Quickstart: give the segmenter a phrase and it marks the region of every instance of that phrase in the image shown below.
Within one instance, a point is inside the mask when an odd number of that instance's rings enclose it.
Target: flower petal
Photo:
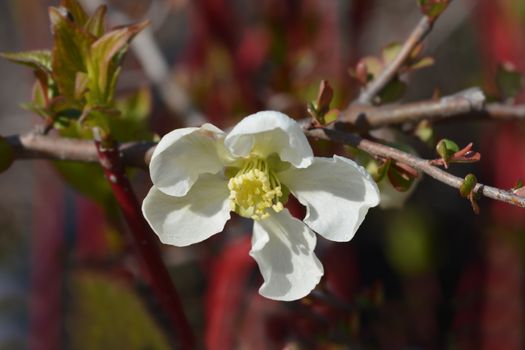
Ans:
[[[251,115],[245,118],[238,123],[225,138],[225,144],[231,153],[240,157],[244,157],[250,154],[255,154],[263,158],[273,153],[277,153],[283,161],[289,162],[296,167],[303,168],[311,164],[313,157],[313,152],[305,136],[297,122],[282,113],[274,111],[263,111]]]
[[[184,198],[167,195],[153,186],[144,200],[142,206],[143,215],[163,243],[178,246],[185,246],[202,241],[223,230],[226,221],[230,218],[229,193],[226,180],[222,176],[212,175],[202,175]]]
[[[166,194],[174,196],[184,196],[196,181],[200,174],[210,173],[215,174],[222,170],[223,166],[218,154],[220,148],[223,147],[222,140],[224,134],[221,130],[210,124],[206,124],[199,128],[187,128],[177,129],[165,135],[160,141],[155,149],[150,162],[150,175],[153,183],[158,189]]]
[[[272,214],[269,218],[254,222],[251,255],[258,263],[264,282],[259,291],[261,295],[271,299],[288,301],[299,299],[307,295],[318,283],[323,273],[323,267],[313,252],[316,242],[316,236],[306,225],[291,216],[287,209],[280,212]]]
[[[352,238],[362,222],[369,208],[376,206],[379,202],[379,193],[376,183],[364,169],[351,160],[335,155],[334,159],[315,157],[311,166],[305,169],[295,169],[291,168],[277,175],[281,182],[286,185],[298,200],[307,207],[307,213],[304,222],[315,231],[332,241],[347,241]]]

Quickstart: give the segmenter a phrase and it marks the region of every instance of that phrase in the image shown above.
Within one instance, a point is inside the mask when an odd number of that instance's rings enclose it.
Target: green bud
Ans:
[[[379,183],[387,174],[390,168],[391,163],[391,159],[387,159],[383,164],[379,165],[376,160],[371,160],[370,165],[367,169],[377,183]]]
[[[468,174],[464,179],[464,180],[459,190],[462,197],[468,197],[474,189],[477,183],[477,179],[475,175],[471,174]]]
[[[419,5],[422,12],[425,16],[429,17],[429,19],[434,20],[445,10],[448,5],[450,1],[451,0],[418,0]]]
[[[454,142],[450,140],[446,139],[441,139],[436,146],[436,150],[440,157],[446,162],[451,159],[451,158],[455,153],[459,151],[459,149],[458,145]]]

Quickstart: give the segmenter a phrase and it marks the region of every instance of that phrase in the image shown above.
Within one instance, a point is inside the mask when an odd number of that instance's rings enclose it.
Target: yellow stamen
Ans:
[[[281,199],[283,195],[280,182],[269,168],[265,160],[256,158],[248,160],[240,171],[233,177],[229,180],[228,187],[230,191],[230,197],[229,195],[231,209],[239,214],[239,215],[257,220],[263,219],[269,217],[268,209],[272,208],[276,213],[284,209]]]

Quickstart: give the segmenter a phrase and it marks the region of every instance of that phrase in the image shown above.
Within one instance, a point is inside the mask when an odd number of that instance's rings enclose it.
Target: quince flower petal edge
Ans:
[[[143,202],[142,208],[145,218],[163,243],[178,246],[185,246],[200,242],[223,230],[231,211],[254,220],[251,255],[256,260],[264,280],[259,292],[265,297],[277,300],[295,300],[306,296],[318,283],[323,274],[323,267],[314,252],[316,237],[314,231],[331,241],[347,241],[352,238],[362,222],[369,208],[378,205],[380,199],[377,185],[364,169],[351,160],[338,156],[331,158],[314,157],[312,150],[301,128],[294,120],[279,112],[263,111],[244,118],[228,134],[208,123],[199,128],[186,128],[174,130],[163,137],[154,151],[150,164],[150,174],[153,185]],[[293,217],[284,206],[290,194],[296,197],[307,209],[306,217],[301,221]]]

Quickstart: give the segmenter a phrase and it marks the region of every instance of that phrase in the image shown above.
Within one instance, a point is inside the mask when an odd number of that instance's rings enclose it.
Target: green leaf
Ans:
[[[81,100],[87,90],[89,79],[87,74],[83,72],[77,72],[75,82],[75,95],[74,93],[75,100]]]
[[[361,59],[360,63],[364,64],[365,67],[368,74],[368,81],[370,81],[374,79],[383,69],[383,64],[379,58],[372,56],[368,56]]]
[[[455,153],[459,151],[459,147],[455,142],[448,139],[441,139],[436,146],[436,150],[440,157],[446,162],[451,159],[451,158]]]
[[[47,107],[48,99],[49,97],[45,88],[38,79],[37,81],[34,82],[32,90],[32,104],[39,106],[44,108]]]
[[[315,103],[312,101],[308,101],[307,104],[307,111],[310,116],[317,122],[320,124],[322,124],[320,120],[319,121],[318,112]]]
[[[323,115],[329,110],[330,104],[333,98],[334,93],[332,88],[327,80],[322,80],[320,84],[319,92],[317,100],[317,108]]]
[[[424,121],[420,123],[419,123],[414,133],[421,141],[428,144],[432,142],[434,134],[433,129],[431,125],[428,121]]]
[[[148,118],[150,114],[152,103],[152,98],[148,88],[143,88],[127,96],[120,98],[115,101],[115,106],[120,112],[120,114],[108,119],[110,129],[113,136],[118,141],[123,142],[137,140],[153,140],[153,134],[149,131]]]
[[[410,176],[405,172],[398,168],[394,166],[390,166],[387,173],[388,178],[390,182],[395,189],[400,192],[407,192],[410,187],[413,183],[415,179],[414,177]]]
[[[391,159],[387,159],[382,165],[378,166],[374,173],[371,173],[375,181],[379,183],[381,181],[382,181],[387,174],[390,168],[392,162]]]
[[[72,101],[67,99],[62,96],[59,96],[51,101],[47,109],[49,112],[54,122],[54,127],[58,129],[65,127],[78,120],[82,113],[79,107]]]
[[[468,174],[464,179],[463,183],[461,185],[459,190],[461,196],[467,198],[471,193],[474,189],[477,183],[477,179],[475,175],[471,174]]]
[[[86,72],[86,59],[91,45],[96,38],[71,22],[58,8],[50,8],[49,12],[51,20],[54,37],[54,46],[52,52],[52,66],[53,76],[58,86],[60,94],[74,100],[75,95],[76,77],[78,72]]]
[[[140,122],[145,122],[149,116],[151,111],[152,105],[152,97],[149,89],[144,87],[144,88],[139,89],[128,95],[117,99],[115,103],[115,107],[120,111],[122,115],[125,120],[130,120]]]
[[[0,53],[0,57],[6,58],[12,62],[28,66],[36,70],[42,71],[48,74],[51,73],[51,52],[48,50],[37,50],[33,51],[18,52],[14,53],[12,52]]]
[[[111,119],[116,118],[120,115],[120,112],[112,107],[96,106],[97,107],[88,108],[84,109],[83,113],[81,117],[81,127],[90,130],[95,127],[99,128],[101,132],[105,135],[111,135]]]
[[[389,63],[395,59],[399,53],[401,49],[401,44],[397,43],[391,43],[382,49],[382,58],[383,62],[385,65]]]
[[[71,292],[71,298],[67,317],[68,321],[69,343],[71,349],[80,350],[109,349],[150,350],[167,350],[172,349],[165,334],[151,314],[141,297],[134,290],[131,284],[125,283],[113,277],[86,271],[77,271],[73,276],[68,287]]]
[[[34,82],[32,92],[32,102],[22,104],[21,107],[34,113],[44,118],[46,122],[52,121],[56,119],[56,114],[59,109],[55,107],[62,105],[64,98],[62,97],[53,97],[52,95],[54,94],[53,89],[46,84],[41,81],[45,79],[39,79]]]
[[[340,110],[338,109],[331,109],[325,114],[324,119],[325,123],[328,124],[329,124],[336,121],[340,114]]]
[[[405,92],[407,87],[406,84],[397,77],[396,77],[385,86],[378,95],[381,103],[389,103],[397,101],[402,97]]]
[[[430,18],[431,20],[435,20],[447,7],[450,1],[451,0],[418,0],[418,3],[423,14]]]
[[[106,23],[105,22],[105,18],[107,10],[107,5],[100,5],[93,14],[87,21],[84,28],[90,33],[96,37],[99,38],[104,34],[105,30]]]
[[[522,90],[524,81],[523,75],[518,71],[515,68],[512,64],[508,63],[499,64],[496,76],[497,85],[498,85],[501,97],[504,100],[512,99]]]
[[[431,66],[435,63],[435,59],[431,57],[423,57],[410,65],[410,70],[416,70],[424,68]]]
[[[60,6],[67,10],[68,14],[73,22],[82,27],[84,26],[86,22],[88,17],[85,11],[80,4],[79,4],[77,0],[62,0],[60,4]]]
[[[117,29],[107,33],[97,40],[92,44],[87,64],[87,71],[89,78],[89,92],[87,98],[88,104],[95,105],[106,105],[110,103],[113,96],[114,88],[119,71],[119,64],[121,59],[127,48],[128,43],[132,40],[132,38],[146,27],[150,23],[146,21],[137,24]]]
[[[22,108],[41,117],[45,119],[52,119],[52,116],[46,108],[34,103],[30,102],[26,103],[23,103],[19,106]]]
[[[12,164],[14,160],[14,157],[12,147],[8,144],[4,138],[0,136],[0,173],[1,173],[7,170]]]
[[[77,191],[86,197],[100,204],[108,210],[110,206],[114,203],[114,199],[111,190],[107,181],[104,177],[103,171],[98,164],[78,163],[54,162],[54,166],[59,173],[67,183]]]

